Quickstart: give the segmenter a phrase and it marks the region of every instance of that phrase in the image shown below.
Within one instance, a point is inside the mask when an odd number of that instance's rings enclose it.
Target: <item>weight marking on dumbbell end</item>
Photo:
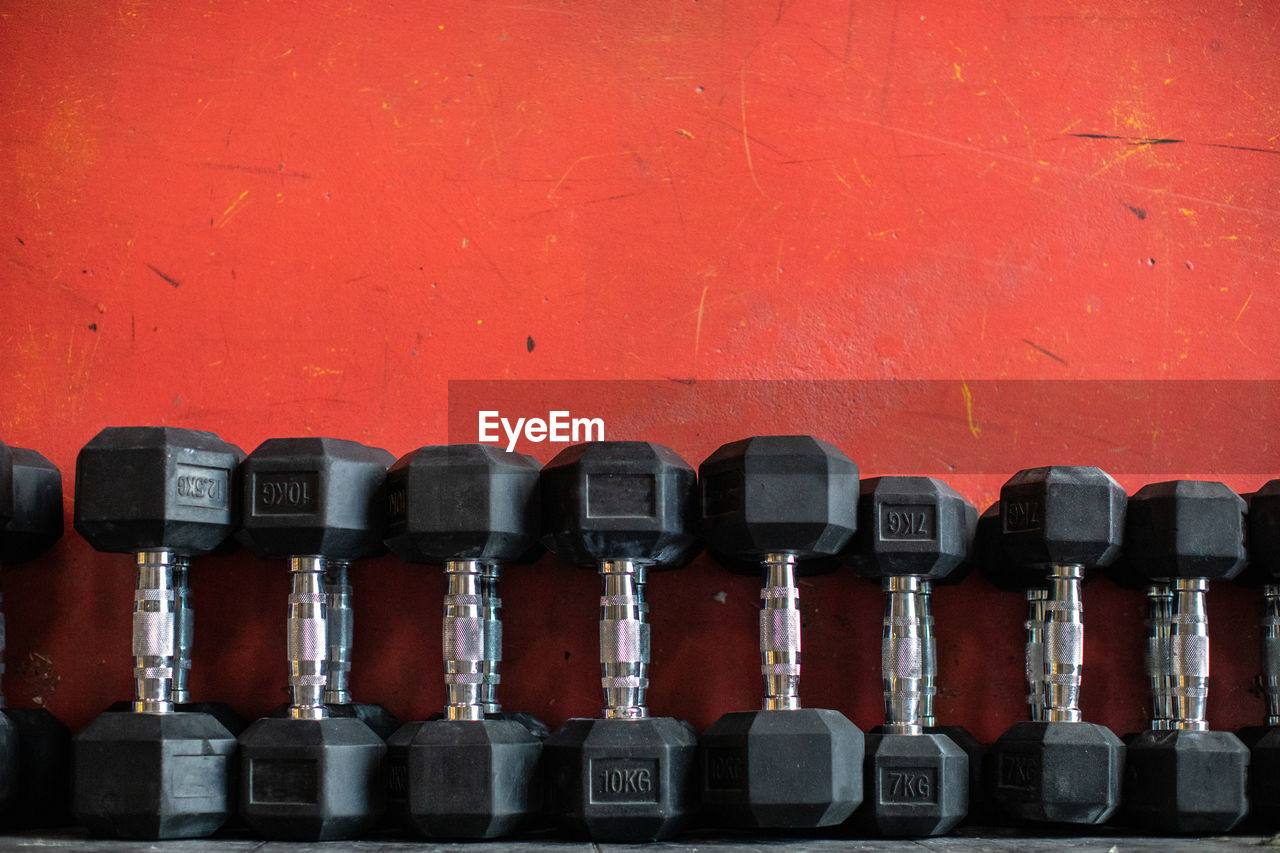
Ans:
[[[887,768],[880,768],[878,799],[880,804],[929,804],[937,802],[937,777],[935,768]]]
[[[906,540],[933,541],[936,537],[936,507],[929,505],[881,505],[880,511],[879,537],[881,541]]]
[[[228,509],[228,486],[230,478],[230,471],[226,469],[178,463],[175,467],[173,482],[175,489],[175,503],[186,506]]]
[[[652,518],[656,513],[656,477],[648,474],[603,473],[586,475],[586,515],[590,518]]]
[[[388,524],[394,529],[398,530],[397,525],[402,526],[407,523],[407,487],[400,486],[388,491],[387,501],[388,511]]]
[[[310,513],[317,509],[319,489],[317,472],[254,472],[253,477],[253,511],[255,515],[276,515]]]
[[[296,804],[309,805],[318,803],[317,779],[318,775],[317,761],[313,759],[250,759],[250,802],[254,804]]]
[[[707,749],[704,770],[705,785],[708,790],[739,791],[746,789],[747,775],[747,763],[740,750],[727,748]]]
[[[1014,790],[1034,795],[1039,793],[1042,781],[1042,769],[1039,757],[1033,754],[1017,753],[1001,753],[997,775],[998,785],[1001,789]]]
[[[1043,502],[1039,500],[1025,499],[1023,500],[1006,500],[1001,502],[1003,521],[1003,531],[1009,533],[1034,532],[1042,529],[1044,512]]]
[[[659,796],[657,781],[658,761],[654,759],[607,758],[603,759],[592,759],[590,763],[591,783],[591,802],[596,803],[641,803],[658,802]]]

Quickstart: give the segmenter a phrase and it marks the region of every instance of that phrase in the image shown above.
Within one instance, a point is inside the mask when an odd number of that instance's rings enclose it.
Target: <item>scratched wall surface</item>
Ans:
[[[0,439],[42,450],[70,477],[77,449],[105,424],[159,423],[212,429],[249,450],[271,435],[326,434],[365,440],[396,453],[447,440],[449,379],[1277,379],[1280,190],[1280,7],[1268,2],[717,2],[713,0],[396,4],[308,2],[172,4],[8,2],[0,13],[0,270]],[[130,571],[127,559],[94,553],[72,533],[47,558],[0,575],[9,631],[4,691],[10,704],[44,703],[76,728],[129,690]],[[705,726],[722,711],[755,704],[755,581],[727,575],[707,559],[653,579],[653,707]],[[506,702],[556,722],[598,710],[594,577],[548,557],[506,579]],[[285,570],[241,553],[198,563],[195,692],[258,715],[282,698]],[[409,719],[439,704],[439,573],[378,558],[357,569],[356,691]],[[990,740],[1022,713],[1021,602],[974,577],[939,596],[944,715]],[[806,585],[806,703],[842,708],[864,727],[878,721],[879,601],[874,587],[840,573]],[[1086,587],[1090,631],[1085,714],[1125,731],[1143,724],[1142,599],[1102,581]],[[1214,641],[1213,723],[1226,728],[1260,719],[1255,592],[1225,588],[1211,593]],[[604,387],[585,405],[660,442],[689,431],[690,416]],[[815,419],[804,407],[779,407],[745,422],[728,412],[696,412],[702,449],[755,430],[804,432]],[[990,502],[1004,477],[991,473],[952,479],[977,504]],[[973,442],[1031,432],[991,412]],[[934,412],[938,424],[967,424],[974,399]],[[1280,471],[1225,477],[1241,491]]]

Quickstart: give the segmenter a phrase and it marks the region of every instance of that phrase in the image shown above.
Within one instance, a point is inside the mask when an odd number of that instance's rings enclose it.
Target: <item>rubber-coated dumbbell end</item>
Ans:
[[[603,584],[599,620],[601,676],[605,702],[602,716],[607,719],[642,719],[648,717],[646,694],[649,685],[650,635],[644,591],[647,567],[645,563],[629,560],[609,560],[598,563]]]
[[[450,720],[484,720],[486,715],[501,712],[496,695],[502,651],[501,599],[495,594],[500,568],[496,562],[476,560],[455,560],[445,562],[447,582],[442,623],[442,642],[447,700],[443,718]]]
[[[291,703],[288,716],[297,720],[321,720],[328,716],[324,701],[328,670],[327,661],[327,602],[324,579],[328,561],[322,556],[295,556],[289,560],[291,584],[287,625],[287,647],[290,675]]]
[[[760,636],[761,669],[764,685],[763,710],[795,710],[800,708],[799,683],[801,668],[801,623],[796,575],[797,556],[791,554],[768,554],[762,562],[765,570],[765,580],[761,591]]]

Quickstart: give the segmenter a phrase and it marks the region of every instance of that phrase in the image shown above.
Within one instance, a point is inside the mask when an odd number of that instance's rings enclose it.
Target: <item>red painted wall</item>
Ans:
[[[0,438],[42,450],[64,469],[69,519],[75,452],[104,425],[151,422],[211,429],[250,450],[268,436],[316,433],[353,438],[401,452],[449,439],[449,379],[1097,379],[1277,379],[1280,75],[1274,44],[1280,13],[1271,2],[928,3],[504,2],[365,4],[270,2],[171,4],[136,2],[8,3],[0,17],[0,275]],[[130,570],[127,559],[94,553],[73,532],[44,559],[0,575],[8,626],[6,697],[14,705],[42,702],[76,728],[129,690]],[[707,725],[720,712],[757,703],[756,581],[727,575],[707,558],[653,580],[653,709]],[[547,558],[506,578],[506,704],[558,721],[598,711],[594,576]],[[198,563],[195,692],[258,715],[283,698],[285,569],[242,553]],[[442,577],[386,557],[357,568],[356,691],[412,719],[441,703],[438,627]],[[943,673],[942,715],[990,740],[1022,713],[1022,602],[975,577],[937,597]],[[834,419],[839,396],[810,395],[815,405],[683,413],[607,385],[585,397],[628,437],[669,442],[695,464],[717,444],[751,432],[824,431],[871,472],[890,441],[856,405]],[[879,721],[879,598],[875,588],[841,573],[806,585],[805,702],[841,708],[865,727]],[[1141,596],[1090,583],[1085,714],[1122,731],[1141,726],[1147,703],[1140,668]],[[1214,650],[1211,722],[1226,728],[1261,719],[1262,703],[1248,690],[1257,667],[1256,592],[1224,588],[1211,593]],[[973,441],[996,460],[1013,433],[1023,454],[1051,464],[1074,439],[1027,413],[988,412]],[[1193,439],[1156,419],[1149,450],[1215,448],[1239,440],[1230,417]],[[1280,472],[1268,444],[1255,468],[1191,469],[1246,491]],[[959,400],[926,416],[914,440],[970,428],[974,410]],[[1010,467],[949,478],[980,507],[992,500]],[[1276,402],[1263,397],[1233,418],[1276,423]],[[1096,459],[1134,491],[1147,477]],[[1102,426],[1130,415],[1119,402],[1096,416]]]

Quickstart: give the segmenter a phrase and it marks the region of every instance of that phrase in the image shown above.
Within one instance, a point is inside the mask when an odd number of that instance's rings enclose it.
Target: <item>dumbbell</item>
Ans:
[[[1226,485],[1216,482],[1182,480],[1146,485],[1130,499],[1126,529],[1126,549],[1131,567],[1150,582],[1152,633],[1149,644],[1154,673],[1161,683],[1155,694],[1152,728],[1136,736],[1128,744],[1124,789],[1126,813],[1143,827],[1166,832],[1224,832],[1235,826],[1247,813],[1246,780],[1250,752],[1233,733],[1209,731],[1205,716],[1209,673],[1209,635],[1205,596],[1210,580],[1234,579],[1245,563],[1246,503]]]
[[[388,547],[407,562],[442,564],[447,578],[442,633],[447,703],[442,720],[405,723],[388,743],[393,810],[402,810],[410,825],[427,837],[492,838],[516,832],[541,810],[543,793],[536,774],[546,727],[530,726],[527,719],[503,715],[496,695],[503,647],[497,584],[502,565],[536,557],[540,532],[538,495],[539,463],[534,458],[485,444],[422,447],[393,464],[387,475]]]
[[[386,810],[386,745],[359,717],[333,715],[324,701],[329,677],[326,572],[332,561],[348,562],[382,552],[385,529],[385,476],[393,457],[384,450],[334,438],[273,438],[262,443],[242,465],[243,520],[239,540],[263,559],[288,559],[291,579],[286,637],[292,699],[288,717],[265,717],[252,724],[241,734],[240,814],[257,833],[272,839],[317,841],[354,838],[375,824]]]
[[[70,730],[45,708],[3,708],[0,732],[0,784],[10,793],[0,796],[6,825],[47,826],[64,822],[68,815]],[[0,565],[14,565],[37,558],[61,538],[63,531],[62,475],[56,466],[34,450],[0,445],[0,535]],[[0,612],[0,652],[4,647],[4,620]],[[16,744],[9,740],[8,733],[15,735]]]
[[[1280,815],[1274,807],[1280,800],[1280,479],[1269,482],[1248,499],[1248,542],[1249,564],[1238,580],[1247,574],[1262,587],[1263,615],[1260,626],[1262,641],[1262,686],[1267,705],[1266,725],[1248,727],[1236,733],[1250,750],[1249,789],[1253,817],[1273,827],[1280,819]]]
[[[649,570],[683,566],[699,549],[694,527],[696,478],[693,469],[669,448],[646,442],[610,441],[569,446],[544,467],[540,480],[543,543],[565,561],[598,569],[604,583],[600,604],[601,680],[606,701],[602,719],[570,719],[544,743],[543,754],[550,814],[570,833],[600,841],[640,842],[670,837],[690,819],[697,807],[694,776],[697,738],[689,723],[666,717],[650,717],[646,703],[650,642],[644,586]]]
[[[852,538],[857,521],[858,468],[846,455],[832,445],[808,436],[759,436],[722,445],[699,466],[700,532],[709,550],[731,571],[764,574],[759,622],[761,667],[765,695],[762,709],[724,714],[703,733],[699,746],[700,792],[705,813],[713,824],[736,827],[807,828],[830,826],[843,822],[863,800],[864,734],[839,711],[801,707],[798,690],[801,666],[801,624],[797,577],[835,569],[834,558]]]
[[[1079,703],[1083,658],[1083,628],[1081,586],[1086,569],[1110,566],[1118,556],[1124,535],[1126,495],[1117,482],[1097,467],[1051,466],[1021,470],[1002,486],[1000,502],[1001,536],[1009,569],[1016,567],[1029,592],[1027,666],[1031,720],[1013,725],[992,746],[993,802],[1011,817],[1026,821],[1100,825],[1118,809],[1126,747],[1107,727],[1082,721]]]
[[[244,453],[211,433],[165,427],[111,427],[103,430],[80,451],[77,459],[74,528],[98,551],[133,554],[138,571],[133,608],[134,700],[131,711],[104,713],[73,739],[73,816],[95,835],[147,839],[161,839],[208,836],[225,823],[234,809],[236,738],[211,714],[176,710],[172,694],[177,665],[174,569],[220,546],[238,522],[234,475]]]
[[[970,776],[967,753],[945,734],[926,732],[921,714],[924,705],[926,660],[923,585],[945,578],[967,561],[977,510],[947,484],[930,477],[881,477],[862,481],[856,535],[846,561],[856,575],[880,582],[887,596],[882,645],[882,679],[887,722],[868,734],[863,819],[883,835],[920,837],[946,834],[964,818],[968,810]]]

